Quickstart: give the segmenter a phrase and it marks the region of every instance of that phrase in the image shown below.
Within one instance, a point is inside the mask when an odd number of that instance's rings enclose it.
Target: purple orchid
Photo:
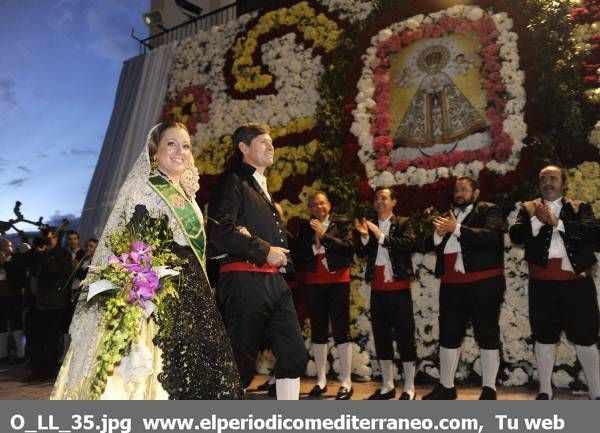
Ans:
[[[152,299],[156,297],[156,293],[160,288],[160,284],[159,279],[156,273],[152,271],[148,271],[146,272],[138,272],[133,278],[133,284],[128,301],[129,303],[136,302],[142,306],[143,306],[143,301]]]
[[[150,261],[149,253],[153,250],[153,245],[146,245],[140,241],[133,241],[131,245],[130,259],[137,263]]]
[[[117,264],[125,268],[129,273],[140,272],[147,272],[150,268],[151,257],[147,254],[153,250],[152,245],[146,245],[140,241],[133,241],[131,244],[131,253],[124,253],[119,257],[113,255],[109,257],[109,263]]]

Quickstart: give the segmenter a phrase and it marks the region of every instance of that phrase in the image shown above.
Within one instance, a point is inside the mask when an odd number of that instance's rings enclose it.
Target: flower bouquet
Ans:
[[[98,302],[102,310],[102,335],[96,357],[95,375],[90,386],[90,395],[93,400],[99,398],[105,389],[108,376],[112,373],[123,357],[129,354],[132,345],[137,341],[143,321],[153,317],[160,325],[160,334],[170,332],[168,303],[177,297],[176,287],[180,282],[180,270],[185,261],[172,252],[171,248],[173,236],[168,227],[166,218],[150,218],[144,208],[142,212],[139,206],[131,221],[126,225],[119,227],[107,241],[107,245],[112,253],[106,266],[91,268],[91,275],[83,283],[89,286],[87,303]]]

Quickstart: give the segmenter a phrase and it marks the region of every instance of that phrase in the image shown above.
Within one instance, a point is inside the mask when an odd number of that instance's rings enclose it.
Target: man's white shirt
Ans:
[[[463,211],[459,208],[454,209],[454,213],[457,221],[456,227],[447,242],[444,248],[444,254],[458,253],[455,264],[455,271],[465,274],[465,271],[461,247],[459,239],[461,234],[461,224],[468,215],[473,209],[473,204],[469,204]],[[443,241],[443,236],[441,236],[434,231],[434,245],[438,245]]]

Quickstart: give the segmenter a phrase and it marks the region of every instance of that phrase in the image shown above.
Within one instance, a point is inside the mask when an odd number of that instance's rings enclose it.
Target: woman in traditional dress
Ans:
[[[182,283],[177,288],[177,294],[167,305],[169,332],[159,332],[160,324],[151,316],[140,321],[140,334],[106,380],[106,385],[101,394],[100,399],[234,399],[242,397],[239,375],[230,345],[205,272],[205,234],[202,214],[194,199],[198,186],[198,172],[194,165],[189,134],[185,126],[179,123],[161,123],[151,129],[145,147],[120,191],[93,258],[92,266],[106,266],[111,255],[107,242],[111,235],[133,221],[148,218],[167,220],[169,230],[173,235],[172,251],[180,258],[186,259],[182,272]],[[51,399],[88,399],[96,397],[92,388],[97,381],[96,374],[102,338],[108,329],[103,316],[103,304],[94,299],[88,302],[87,287],[81,293],[70,331],[72,341],[51,395]]]

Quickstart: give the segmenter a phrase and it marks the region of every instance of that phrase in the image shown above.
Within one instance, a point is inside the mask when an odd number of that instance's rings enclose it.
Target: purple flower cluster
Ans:
[[[153,299],[160,288],[160,282],[157,274],[152,270],[150,253],[154,247],[147,245],[140,241],[134,241],[131,245],[131,252],[122,254],[120,257],[114,256],[109,256],[109,263],[115,264],[124,268],[132,277],[132,281],[133,285],[130,291],[128,302],[132,303],[135,302],[143,307],[143,301]]]

